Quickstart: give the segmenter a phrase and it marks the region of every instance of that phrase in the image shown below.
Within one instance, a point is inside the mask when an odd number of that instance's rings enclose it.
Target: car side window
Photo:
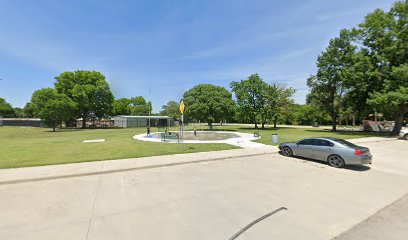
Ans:
[[[305,139],[299,142],[297,143],[300,145],[311,145],[311,143],[310,139]]]
[[[332,147],[335,145],[329,141],[321,139],[315,139],[315,144],[313,145],[321,146],[325,146]]]
[[[325,146],[333,147],[334,145],[332,142],[324,140],[322,141],[325,141],[326,146],[325,144]]]
[[[310,139],[310,143],[312,143],[309,145],[319,146],[319,141],[321,140],[317,139]]]

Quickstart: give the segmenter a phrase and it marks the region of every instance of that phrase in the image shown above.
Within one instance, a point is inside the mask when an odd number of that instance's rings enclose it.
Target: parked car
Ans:
[[[408,128],[403,128],[405,129],[401,129],[399,133],[399,136],[403,139],[408,140]]]
[[[338,168],[344,167],[345,165],[368,164],[372,164],[372,156],[368,148],[356,145],[343,139],[324,137],[317,138],[308,138],[295,142],[286,142],[279,145],[282,154],[287,157],[298,156],[327,162],[330,166]]]

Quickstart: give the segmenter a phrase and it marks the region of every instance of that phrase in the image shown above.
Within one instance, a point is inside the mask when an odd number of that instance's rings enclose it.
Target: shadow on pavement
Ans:
[[[370,166],[364,165],[346,165],[343,169],[345,170],[358,171],[360,172],[370,170],[371,168]],[[327,163],[327,162],[317,160],[303,157],[295,156],[291,157],[299,160],[303,160],[311,162],[318,164],[324,165],[328,167],[330,167]],[[283,155],[280,150],[278,153],[283,156]]]
[[[371,167],[366,165],[346,165],[344,168],[344,169],[356,171],[366,171],[371,169]]]

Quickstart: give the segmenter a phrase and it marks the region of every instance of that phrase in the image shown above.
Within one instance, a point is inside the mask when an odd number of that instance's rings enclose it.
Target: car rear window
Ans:
[[[354,144],[345,140],[341,139],[333,139],[333,141],[334,141],[348,147],[355,148],[358,146]]]

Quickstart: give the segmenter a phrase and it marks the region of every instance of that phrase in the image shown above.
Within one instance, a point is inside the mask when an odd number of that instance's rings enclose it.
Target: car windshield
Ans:
[[[334,141],[348,147],[354,148],[358,147],[358,146],[352,143],[342,139],[331,139]]]

